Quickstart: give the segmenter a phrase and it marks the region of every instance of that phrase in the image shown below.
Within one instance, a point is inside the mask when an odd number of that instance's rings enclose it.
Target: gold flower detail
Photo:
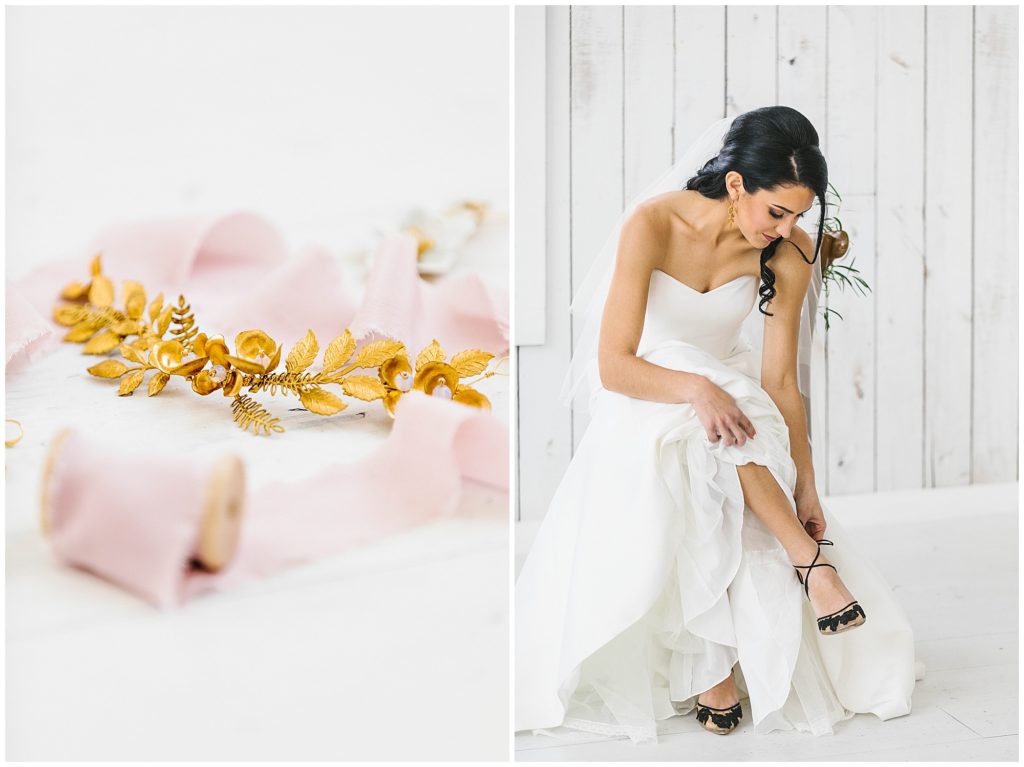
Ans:
[[[346,329],[324,348],[321,369],[311,369],[321,349],[312,329],[295,344],[284,360],[284,371],[277,371],[284,351],[264,330],[246,330],[235,336],[234,354],[222,335],[209,336],[200,332],[190,306],[181,295],[175,305],[165,305],[161,293],[148,304],[144,287],[133,281],[124,281],[123,310],[113,308],[114,284],[102,274],[99,255],[92,261],[90,283],[69,285],[62,294],[66,302],[54,307],[54,320],[71,328],[64,340],[85,344],[84,353],[100,355],[119,350],[122,360],[106,358],[87,369],[93,377],[119,381],[118,396],[133,396],[151,373],[146,391],[150,397],[160,394],[175,375],[186,379],[196,393],[205,396],[217,391],[232,399],[233,420],[244,430],[270,435],[285,430],[278,419],[251,396],[261,393],[297,397],[307,411],[322,416],[332,416],[347,408],[347,403],[324,387],[337,384],[345,395],[368,402],[380,399],[393,419],[396,405],[403,394],[414,389],[429,395],[488,410],[491,402],[472,385],[501,372],[487,369],[494,355],[475,349],[459,352],[449,360],[436,339],[418,355],[414,366],[403,342],[386,337],[360,347],[350,331]]]
[[[484,372],[494,355],[480,350],[468,350],[454,355],[449,363],[445,361],[445,352],[436,339],[417,355],[415,371],[404,351],[392,357],[381,365],[378,372],[380,380],[386,390],[383,401],[386,410],[391,417],[395,418],[395,407],[403,394],[411,390],[420,391],[428,395],[483,409],[490,409],[490,401],[470,385],[491,376],[494,372]],[[463,381],[477,376],[474,380]]]
[[[381,365],[378,371],[379,377],[387,392],[383,398],[383,404],[389,415],[393,418],[395,414],[394,408],[401,396],[412,389],[414,381],[414,373],[413,368],[407,356],[403,353],[391,358]]]
[[[207,338],[201,332],[192,341],[193,350],[204,362],[192,380],[192,387],[194,391],[204,396],[221,389],[225,397],[234,397],[242,390],[245,373],[256,374],[267,372],[267,368],[279,364],[280,351],[272,340],[263,331],[243,331],[236,338],[236,348],[240,355],[233,355],[221,335]],[[264,350],[269,349],[274,356],[263,361]],[[204,368],[207,358],[212,364],[210,368]]]
[[[228,360],[238,369],[251,375],[261,375],[270,373],[277,368],[281,357],[281,349],[271,337],[261,330],[250,330],[239,333],[235,340],[236,356],[228,356]]]

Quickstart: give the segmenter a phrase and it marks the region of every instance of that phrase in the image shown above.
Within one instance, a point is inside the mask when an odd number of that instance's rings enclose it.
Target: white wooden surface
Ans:
[[[1018,396],[1019,232],[1018,41],[1018,7],[975,6],[974,11],[975,66],[974,71],[974,154],[973,343],[972,482],[998,481],[1011,475],[1018,468],[1017,408]]]
[[[846,495],[823,500],[890,583],[915,632],[915,658],[925,665],[925,676],[916,683],[911,714],[882,722],[872,715],[858,715],[835,726],[835,735],[818,737],[796,732],[777,732],[758,737],[747,720],[729,737],[714,737],[700,728],[692,714],[663,721],[657,745],[633,746],[629,741],[581,733],[573,742],[525,733],[515,736],[516,761],[903,761],[1018,761],[1018,582],[1017,559],[1019,485],[1007,483]],[[517,561],[528,547],[529,522],[517,534]],[[928,556],[911,556],[925,550]]]
[[[772,6],[744,6],[727,6],[726,37],[726,116],[733,116],[749,110],[775,102],[777,97],[777,73],[775,64],[777,47],[776,7]]]
[[[674,9],[670,6],[649,7],[633,6],[625,8],[623,20],[624,70],[623,143],[624,201],[632,198],[671,165],[673,158],[674,27],[673,22]]]
[[[624,171],[623,116],[624,89],[623,8],[613,6],[575,6],[570,8],[571,33],[570,60],[571,91],[570,154],[571,277],[573,291],[586,275],[595,257],[600,251],[608,234],[607,228],[595,226],[594,222],[615,220],[624,205]],[[589,418],[585,412],[573,412],[573,448],[578,445]],[[519,400],[524,416],[529,412],[529,401]],[[573,327],[573,343],[577,341],[582,327]]]
[[[547,67],[546,62],[546,13],[544,7],[515,7],[515,58],[519,65],[515,72],[514,160],[515,188],[514,233],[516,296],[516,322],[517,344],[522,346],[543,344],[545,340],[546,254],[546,131],[545,116]]]
[[[877,12],[874,8],[843,6],[828,9],[828,77],[829,109],[826,125],[830,178],[843,196],[841,218],[853,244],[847,257],[855,263],[868,283],[875,289],[875,164],[876,136],[874,130],[877,112],[875,103]],[[875,488],[876,425],[875,420],[875,292],[863,298],[850,292],[831,291],[829,304],[845,318],[834,322],[827,338],[829,418],[827,452],[829,460],[824,492],[835,494],[870,490]]]
[[[725,60],[725,29],[727,8],[707,6],[675,6],[675,75],[674,79],[675,109],[673,130],[674,140],[673,161],[695,141],[710,123],[725,116],[725,68],[713,64]]]
[[[879,491],[923,487],[924,379],[924,327],[923,316],[924,266],[923,233],[925,117],[924,112],[924,8],[919,6],[888,6],[878,9],[877,94],[876,265],[873,296],[876,303],[876,486]]]
[[[516,348],[518,367],[532,372],[517,378],[516,440],[517,500],[519,508],[545,508],[572,453],[572,413],[557,401],[561,378],[571,355],[571,331],[568,308],[571,298],[571,272],[553,265],[569,263],[571,251],[570,174],[570,110],[569,7],[546,7],[547,113],[547,155],[546,196],[548,203],[546,242],[548,276],[545,287],[545,344],[541,346],[520,346]]]
[[[508,747],[508,495],[470,485],[458,516],[222,593],[199,597],[178,610],[162,613],[106,582],[58,563],[38,530],[38,497],[42,462],[51,437],[66,425],[126,447],[154,438],[167,451],[238,452],[246,462],[249,494],[276,479],[300,480],[323,467],[356,459],[382,443],[391,427],[379,404],[351,406],[352,414],[330,419],[288,410],[296,403],[278,399],[269,405],[289,431],[268,439],[243,433],[232,423],[227,399],[166,390],[159,398],[116,397],[116,387],[87,376],[79,346],[66,345],[28,372],[7,379],[7,415],[21,420],[27,436],[6,454],[7,756],[13,759],[183,760],[200,759],[505,759]],[[498,415],[508,420],[508,378],[493,378],[484,385]],[[486,245],[501,262],[508,230],[503,226]],[[61,721],[61,738],[53,737],[53,721]]]
[[[854,239],[849,257],[874,289],[867,297],[832,290],[832,307],[844,315],[815,346],[811,427],[819,492],[830,494],[1014,480],[1017,476],[1017,242],[1017,11],[1016,7],[672,6],[674,41],[671,93],[666,94],[669,6],[548,8],[562,26],[549,32],[549,74],[562,93],[548,92],[548,191],[569,182],[569,211],[563,198],[548,204],[548,241],[569,236],[572,254],[549,249],[546,278],[560,285],[547,296],[565,307],[623,204],[667,163],[664,136],[671,135],[674,158],[715,118],[772,103],[792,105],[817,126],[833,182],[845,199],[839,216]],[[549,346],[521,350],[519,374],[520,519],[541,518],[571,455],[563,449],[566,426],[553,401],[571,351],[564,343],[569,313],[548,305]],[[575,413],[571,440],[577,443],[586,419]]]
[[[240,451],[249,466],[250,490],[279,477],[299,479],[330,463],[355,459],[380,445],[390,427],[379,407],[358,408],[334,420],[287,410],[295,401],[275,401],[288,433],[264,441],[235,428],[224,397],[201,398],[168,388],[158,399],[118,398],[113,387],[84,374],[89,360],[68,344],[28,373],[7,380],[6,414],[25,424],[25,440],[6,452],[6,755],[9,759],[246,760],[506,759],[508,754],[508,500],[505,494],[470,487],[456,517],[161,613],[98,578],[58,565],[37,529],[39,471],[48,442],[58,427],[71,426],[129,445],[156,438],[167,450]],[[280,226],[290,247],[317,241],[336,254],[414,205],[442,205],[464,196],[489,201],[495,215],[463,254],[456,269],[477,272],[495,291],[508,288],[508,10],[504,8],[16,8],[7,12],[7,278],[41,261],[74,252],[114,218],[252,207]],[[484,385],[499,416],[508,418],[510,380],[496,377]]]
[[[967,257],[973,252],[972,227],[965,225],[973,211],[972,185],[964,182],[972,173],[974,131],[972,111],[948,108],[949,103],[964,104],[971,101],[974,46],[972,36],[961,33],[973,25],[973,8],[929,6],[926,10],[926,76],[925,209],[924,213],[925,261],[924,301],[925,413],[942,413],[942,417],[924,419],[924,462],[926,487],[964,485],[971,481],[971,419],[973,399],[963,395],[972,389],[972,282],[973,260]]]

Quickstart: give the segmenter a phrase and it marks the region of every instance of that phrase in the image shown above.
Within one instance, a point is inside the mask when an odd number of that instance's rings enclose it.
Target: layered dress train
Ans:
[[[638,742],[656,739],[658,721],[692,710],[697,695],[723,680],[734,666],[741,697],[749,697],[749,714],[757,733],[790,728],[821,734],[855,713],[871,713],[885,719],[908,714],[914,685],[913,635],[906,617],[877,569],[861,554],[826,508],[828,557],[868,615],[865,625],[835,636],[819,635],[814,614],[782,545],[745,504],[736,467],[752,462],[766,466],[794,509],[795,465],[790,455],[788,429],[780,411],[759,384],[753,351],[739,333],[756,297],[757,279],[747,274],[704,294],[659,271],[653,272],[639,356],[662,367],[702,374],[728,392],[755,426],[756,436],[739,447],[710,442],[691,405],[649,402],[598,388],[591,402],[592,420],[539,528],[516,585],[516,731],[566,727],[628,737]]]

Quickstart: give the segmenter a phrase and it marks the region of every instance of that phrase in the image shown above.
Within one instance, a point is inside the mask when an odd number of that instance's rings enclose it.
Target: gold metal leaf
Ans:
[[[471,349],[459,353],[453,356],[450,363],[457,371],[459,376],[463,378],[480,374],[485,370],[490,361],[494,356],[493,354],[476,349]]]
[[[324,364],[323,368],[324,372],[331,372],[341,367],[351,358],[356,346],[356,342],[350,331],[347,328],[344,333],[333,339],[325,351],[324,356]]]
[[[97,253],[92,260],[90,264],[90,272],[93,277],[99,276],[102,272],[101,263],[101,257],[102,253]]]
[[[445,362],[445,352],[438,341],[434,339],[431,344],[422,350],[418,355],[416,361],[416,368],[419,369],[430,362]]]
[[[179,365],[170,370],[170,374],[182,376],[186,377],[194,375],[204,368],[209,358],[202,357]]]
[[[125,312],[129,318],[134,320],[142,317],[146,307],[146,294],[142,285],[136,281],[125,280],[123,284]]]
[[[491,404],[488,398],[481,393],[469,387],[462,387],[454,395],[452,399],[463,404],[487,410],[491,410]]]
[[[230,362],[231,365],[245,373],[252,375],[259,375],[264,373],[264,367],[260,364],[250,360],[231,355],[227,355],[226,359]]]
[[[170,379],[170,375],[159,370],[150,380],[148,387],[148,396],[155,396],[161,392],[169,380]]]
[[[392,357],[405,352],[405,347],[402,342],[389,339],[382,339],[368,344],[359,351],[356,357],[356,363],[358,367],[368,368],[379,366]]]
[[[306,336],[295,345],[289,354],[286,359],[286,369],[288,373],[296,374],[304,371],[313,363],[319,350],[319,346],[315,336],[312,330],[308,330]]]
[[[303,406],[313,413],[325,416],[333,415],[347,407],[345,403],[335,395],[320,388],[314,388],[300,393],[300,400]]]
[[[280,433],[285,431],[284,427],[279,425],[280,418],[271,417],[270,413],[257,402],[249,397],[244,395],[235,396],[232,406],[233,418],[240,428],[247,431],[251,427],[254,434],[258,435],[261,431],[268,436],[273,432]]]
[[[270,373],[276,369],[280,362],[280,358],[282,353],[282,347],[279,345],[277,348],[275,353],[268,364],[267,363],[265,373]]]
[[[156,322],[156,332],[159,337],[161,337],[167,332],[172,318],[173,306],[167,306],[160,313]]]
[[[119,389],[119,396],[124,396],[132,394],[136,388],[140,385],[143,379],[145,370],[138,370],[133,372],[129,375],[122,379]]]
[[[90,319],[81,321],[77,324],[65,335],[63,340],[70,342],[82,342],[92,337],[101,326]]]
[[[148,310],[148,316],[150,323],[154,322],[161,312],[163,307],[163,294],[159,293],[149,305]]]
[[[119,361],[110,359],[99,363],[88,368],[87,371],[93,376],[110,379],[115,379],[121,377],[124,373],[128,372],[129,368]]]
[[[111,326],[112,331],[121,336],[135,335],[140,333],[142,329],[141,323],[133,320],[127,319],[118,322]]]
[[[383,398],[386,394],[387,390],[383,383],[376,378],[368,376],[350,376],[342,381],[342,388],[345,394],[358,398],[365,401],[372,401],[379,398]]]
[[[395,419],[395,408],[402,395],[402,391],[390,390],[382,401],[386,411],[391,418]]]
[[[58,323],[65,326],[71,326],[82,320],[83,312],[81,307],[72,305],[61,305],[54,308],[53,315],[54,320]]]
[[[67,285],[63,290],[60,297],[70,300],[78,300],[84,298],[88,293],[90,287],[89,283],[81,283],[74,281]]]
[[[100,307],[112,307],[114,300],[114,288],[112,282],[107,278],[101,275],[96,275],[92,280],[89,291],[89,302],[95,306]]]
[[[130,344],[121,344],[119,351],[124,358],[136,363],[147,364],[147,353]]]
[[[111,330],[107,330],[92,337],[88,342],[83,349],[83,354],[104,354],[116,348],[121,342],[121,336]]]

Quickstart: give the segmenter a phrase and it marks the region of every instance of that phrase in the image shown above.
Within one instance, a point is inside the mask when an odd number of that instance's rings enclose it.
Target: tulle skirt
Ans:
[[[721,361],[694,345],[666,341],[643,356],[659,366],[702,374],[726,390],[755,425],[756,436],[741,447],[710,443],[691,405],[647,402],[602,390],[595,396],[592,420],[540,526],[516,586],[516,730],[545,729],[564,726],[645,741],[657,738],[657,721],[693,710],[696,696],[724,679],[734,667],[741,697],[749,697],[749,719],[758,733],[792,728],[821,735],[854,713],[871,713],[885,719],[908,714],[914,685],[913,635],[906,617],[877,569],[859,552],[826,508],[828,556],[868,616],[864,625],[836,636],[822,636],[795,572],[778,540],[745,505],[736,467],[751,462],[767,467],[795,509],[792,495],[796,479],[786,424],[774,403],[754,379],[746,351]]]

